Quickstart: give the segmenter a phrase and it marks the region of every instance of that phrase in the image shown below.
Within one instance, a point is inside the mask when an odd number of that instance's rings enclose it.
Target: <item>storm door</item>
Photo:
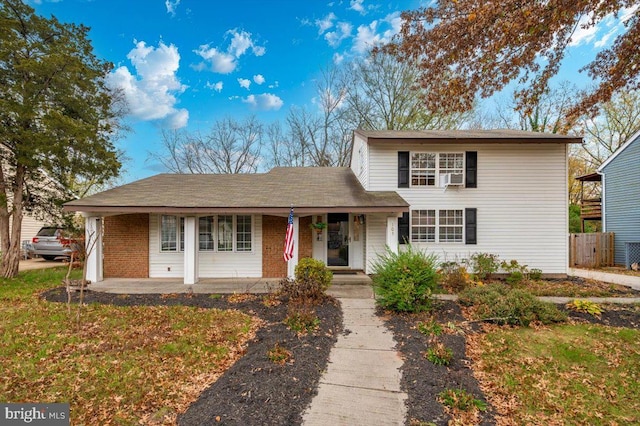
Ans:
[[[349,267],[349,213],[328,213],[327,230],[328,230],[327,245],[327,266],[334,266]]]

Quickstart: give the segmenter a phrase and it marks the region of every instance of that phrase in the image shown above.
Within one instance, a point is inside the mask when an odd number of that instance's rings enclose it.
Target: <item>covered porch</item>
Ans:
[[[279,278],[237,278],[233,279],[221,278],[210,278],[202,279],[195,285],[185,285],[182,279],[174,278],[106,278],[101,281],[90,284],[88,290],[93,291],[122,294],[161,294],[184,293],[219,294],[238,294],[242,293],[261,294],[273,292],[278,289]],[[346,298],[373,298],[373,293],[370,277],[364,273],[350,274],[344,274],[336,273],[328,292],[331,296]]]

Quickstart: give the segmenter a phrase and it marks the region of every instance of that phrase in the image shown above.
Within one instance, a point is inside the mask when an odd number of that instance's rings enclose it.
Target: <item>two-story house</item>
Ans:
[[[438,255],[442,261],[464,259],[476,252],[493,253],[554,275],[565,275],[568,262],[567,144],[582,142],[576,137],[507,130],[477,131],[357,131],[354,135],[351,167],[340,168],[275,168],[266,173],[239,175],[185,175],[161,174],[65,204],[65,210],[84,213],[88,239],[98,241],[88,258],[88,278],[94,282],[111,277],[148,278],[175,277],[190,285],[202,278],[267,278],[291,275],[299,257],[315,257],[333,268],[370,272],[371,262],[388,247],[399,251],[406,242]],[[294,211],[294,256],[288,263],[283,260],[283,244],[290,210]]]

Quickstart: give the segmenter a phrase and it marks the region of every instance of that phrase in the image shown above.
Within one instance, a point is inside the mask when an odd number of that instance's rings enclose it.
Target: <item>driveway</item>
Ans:
[[[33,258],[35,259],[20,260],[19,271],[23,271],[28,270],[49,268],[66,265],[62,257],[56,260],[50,261],[40,258]]]

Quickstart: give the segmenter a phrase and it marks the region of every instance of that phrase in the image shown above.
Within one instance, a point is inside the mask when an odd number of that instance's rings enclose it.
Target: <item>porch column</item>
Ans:
[[[294,228],[293,239],[294,243],[293,250],[293,256],[287,263],[287,276],[292,279],[295,277],[295,268],[298,262],[299,244],[299,217],[294,216],[293,221],[293,230]]]
[[[198,279],[198,267],[197,226],[198,222],[196,217],[191,216],[184,218],[184,284],[188,285],[197,283]]]
[[[387,217],[386,236],[386,246],[394,253],[398,253],[398,235],[397,224],[398,220],[397,217]]]
[[[103,281],[103,275],[102,232],[102,218],[98,217],[85,217],[85,239],[86,259],[85,259],[87,271],[86,279],[93,283]]]

